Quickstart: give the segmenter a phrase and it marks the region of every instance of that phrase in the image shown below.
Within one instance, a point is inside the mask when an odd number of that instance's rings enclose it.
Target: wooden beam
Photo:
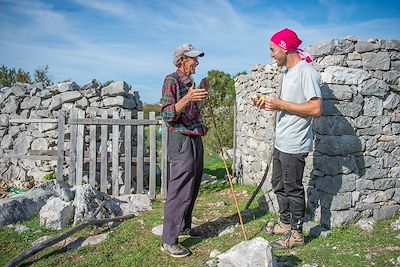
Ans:
[[[126,194],[130,194],[131,190],[132,170],[132,161],[126,160],[124,166],[125,170],[124,185],[124,193]],[[132,143],[131,130],[132,126],[130,125],[125,125],[125,157],[127,158],[131,158],[132,150]],[[131,119],[132,114],[131,111],[126,111],[125,114],[125,119]]]
[[[22,124],[27,123],[58,123],[58,119],[53,119],[45,118],[41,119],[39,118],[35,118],[33,119],[11,119],[10,118],[9,123],[18,123]]]
[[[71,125],[70,130],[70,150],[69,159],[70,157],[69,166],[69,184],[72,186],[76,185],[76,154],[77,134],[77,125]],[[77,118],[77,111],[78,110],[74,109],[70,111],[70,118],[73,118],[71,119]]]
[[[68,124],[75,125],[83,124],[84,125],[129,125],[133,126],[144,125],[159,125],[163,122],[160,120],[136,119],[102,119],[94,118],[76,119],[72,119],[72,118],[68,120]]]
[[[156,146],[157,136],[156,129],[155,125],[151,125],[149,126],[150,144],[150,160],[149,181],[149,196],[151,199],[155,199],[156,181],[156,156],[157,158],[156,152],[157,154]],[[155,119],[155,112],[150,112],[149,115],[149,119]]]
[[[58,134],[57,145],[58,149],[57,158],[57,164],[56,179],[59,181],[63,181],[63,175],[64,155],[64,140],[65,124],[65,120],[64,113],[60,111],[58,121]]]
[[[85,143],[84,137],[85,133],[84,129],[84,125],[79,124],[81,125],[77,125],[77,130],[76,151],[76,184],[78,185],[82,185],[83,183],[83,161],[84,141]],[[82,110],[78,110],[78,118],[84,118],[86,113]]]
[[[136,183],[137,187],[136,194],[143,194],[143,179],[144,167],[143,160],[145,148],[144,137],[144,126],[142,125],[138,125],[137,128],[137,169],[136,167],[137,172],[136,179],[137,179]],[[143,112],[139,110],[138,114],[138,118],[139,120],[143,120]]]
[[[113,124],[112,127],[112,195],[114,196],[118,196],[119,194],[119,181],[118,177],[119,171],[119,125],[117,124]],[[119,118],[118,111],[114,111],[113,114],[113,120],[117,119]]]
[[[101,149],[100,153],[101,157],[100,162],[100,191],[102,192],[107,193],[107,148],[108,130],[108,126],[106,125],[101,125]],[[102,119],[107,119],[108,117],[108,113],[105,109],[105,111],[103,111],[101,115]]]

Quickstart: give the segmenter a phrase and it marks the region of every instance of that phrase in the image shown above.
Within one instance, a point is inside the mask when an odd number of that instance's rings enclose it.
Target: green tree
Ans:
[[[40,66],[34,70],[34,74],[35,82],[38,83],[38,82],[42,83],[47,86],[52,84],[52,82],[48,76],[48,72],[49,68],[48,65],[44,65],[46,66]]]
[[[210,130],[204,139],[204,143],[205,153],[209,155],[215,154],[220,152],[220,148],[217,137],[217,130],[219,131],[223,148],[224,147],[233,148],[234,116],[235,94],[234,80],[231,75],[218,70],[209,70],[207,78],[211,85],[212,90],[210,91],[207,99],[204,103],[202,110],[202,116],[205,123]],[[213,120],[215,119],[218,129],[215,128]]]
[[[16,81],[16,72],[15,68],[9,68],[4,65],[3,64],[0,68],[0,83],[1,87],[11,87]]]

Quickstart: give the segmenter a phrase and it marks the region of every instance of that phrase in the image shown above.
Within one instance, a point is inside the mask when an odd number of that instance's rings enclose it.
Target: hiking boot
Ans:
[[[204,233],[200,230],[193,228],[188,228],[181,232],[179,236],[180,238],[183,237],[187,237],[199,239],[204,237]]]
[[[292,229],[290,224],[286,224],[280,221],[277,224],[270,226],[267,225],[265,228],[265,232],[268,234],[272,235],[274,234],[281,235],[285,234]]]
[[[163,251],[170,255],[171,256],[176,258],[180,258],[185,257],[191,255],[191,253],[189,249],[180,244],[174,244],[170,245],[165,243],[164,242],[161,248],[161,251]]]
[[[290,249],[296,247],[300,247],[304,245],[304,239],[303,235],[300,231],[294,230],[289,230],[281,240],[277,240],[270,245],[274,248],[281,249]]]

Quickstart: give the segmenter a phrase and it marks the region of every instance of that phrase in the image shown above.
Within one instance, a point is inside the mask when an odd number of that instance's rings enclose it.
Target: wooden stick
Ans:
[[[239,206],[234,190],[232,179],[232,177],[229,171],[226,161],[224,153],[221,139],[219,131],[219,129],[216,122],[212,107],[209,108],[211,115],[211,116],[216,132],[217,139],[219,144],[219,146],[224,164],[226,172],[227,173],[232,195],[234,200],[238,215],[242,231],[244,238],[246,241],[248,240],[244,226]]]
[[[55,244],[63,240],[77,232],[78,232],[90,225],[101,225],[113,221],[123,221],[135,217],[135,214],[129,214],[124,216],[120,216],[112,218],[97,219],[95,218],[100,211],[104,207],[105,203],[104,200],[99,206],[93,215],[87,221],[80,224],[74,227],[68,231],[59,236],[46,240],[34,246],[30,249],[22,253],[8,262],[4,267],[11,267],[16,266],[25,260],[41,251],[42,250]]]

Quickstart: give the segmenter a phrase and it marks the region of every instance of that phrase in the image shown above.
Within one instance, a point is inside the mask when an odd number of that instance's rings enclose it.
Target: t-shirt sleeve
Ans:
[[[313,68],[306,68],[302,74],[302,81],[301,79],[303,91],[306,101],[308,101],[313,98],[315,97],[322,98],[320,86],[320,74]]]

